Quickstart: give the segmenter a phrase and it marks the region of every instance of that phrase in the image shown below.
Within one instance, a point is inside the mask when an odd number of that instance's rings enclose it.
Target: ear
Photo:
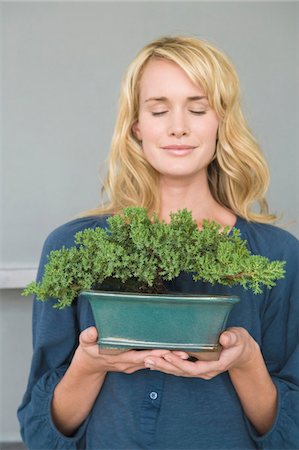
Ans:
[[[132,125],[132,127],[131,128],[134,135],[139,141],[142,141],[142,138],[139,126],[139,122],[137,121],[135,121]]]

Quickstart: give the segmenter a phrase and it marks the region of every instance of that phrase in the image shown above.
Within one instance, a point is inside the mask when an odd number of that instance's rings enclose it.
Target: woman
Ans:
[[[191,292],[228,292],[240,295],[241,301],[230,314],[228,328],[219,338],[223,348],[218,361],[190,361],[187,353],[162,350],[152,350],[117,352],[98,352],[97,334],[88,304],[78,301],[76,306],[60,311],[53,309],[50,302],[35,302],[33,315],[34,335],[34,353],[28,387],[18,413],[24,441],[30,449],[247,449],[299,449],[299,362],[298,241],[288,233],[270,225],[276,218],[268,212],[264,196],[268,183],[268,170],[262,155],[242,116],[239,104],[239,86],[236,73],[225,56],[206,42],[189,37],[165,37],[149,44],[140,52],[130,66],[122,86],[118,118],[112,144],[109,169],[104,189],[111,197],[105,206],[58,228],[47,239],[43,250],[38,277],[42,277],[47,255],[51,250],[73,245],[75,232],[90,227],[105,226],[107,215],[113,214],[130,205],[146,206],[150,212],[157,211],[162,219],[169,221],[169,212],[184,208],[191,210],[200,227],[205,217],[226,226],[239,228],[251,251],[275,259],[286,259],[286,277],[271,290],[255,296],[239,287],[227,288],[196,282],[184,273],[171,285],[173,290]],[[253,203],[259,203],[260,211],[254,213],[251,209]]]

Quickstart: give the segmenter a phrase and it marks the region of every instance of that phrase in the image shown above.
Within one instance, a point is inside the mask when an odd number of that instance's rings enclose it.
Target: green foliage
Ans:
[[[172,214],[169,225],[155,215],[150,219],[145,208],[130,207],[125,209],[121,213],[108,219],[108,228],[87,229],[75,235],[75,246],[69,249],[63,248],[50,253],[43,278],[40,283],[31,282],[24,291],[23,295],[35,294],[39,300],[47,300],[50,296],[58,300],[55,306],[59,308],[68,307],[82,290],[95,288],[157,293],[165,292],[162,280],[172,280],[182,272],[192,273],[194,280],[202,280],[213,284],[218,283],[229,286],[240,284],[246,289],[251,288],[255,294],[262,292],[261,285],[271,288],[277,279],[284,278],[284,261],[270,261],[263,256],[251,255],[245,240],[241,239],[239,230],[235,229],[228,235],[228,227],[221,231],[221,226],[213,222],[205,221],[200,232],[190,212],[185,209]]]

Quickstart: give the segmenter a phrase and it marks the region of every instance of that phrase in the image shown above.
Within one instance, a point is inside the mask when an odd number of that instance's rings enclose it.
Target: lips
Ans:
[[[196,148],[195,146],[187,145],[166,145],[168,146],[163,146],[162,149],[167,151],[168,153],[169,154],[175,156],[183,156],[188,155]]]
[[[166,150],[191,150],[195,148],[195,146],[187,145],[170,145],[166,146],[161,147]]]

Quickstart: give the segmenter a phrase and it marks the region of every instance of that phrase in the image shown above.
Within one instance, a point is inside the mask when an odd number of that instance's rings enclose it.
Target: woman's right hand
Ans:
[[[162,357],[171,351],[167,350],[137,350],[101,349],[98,344],[98,333],[96,327],[89,327],[81,332],[79,339],[79,344],[74,357],[75,358],[77,367],[88,374],[105,374],[110,371],[117,372],[123,372],[129,374],[141,369],[145,369],[144,360],[147,356],[155,356]]]
[[[96,327],[89,327],[81,332],[79,338],[79,344],[69,367],[64,376],[55,388],[52,404],[52,418],[58,429],[64,434],[68,436],[72,435],[75,431],[86,418],[90,412],[96,399],[99,394],[106,376],[107,372],[121,372],[130,374],[141,369],[146,369],[144,361],[147,357],[163,357],[169,353],[169,350],[131,350],[127,351],[100,349],[98,342],[98,335]],[[178,356],[184,357],[187,355],[182,352],[176,352]]]

